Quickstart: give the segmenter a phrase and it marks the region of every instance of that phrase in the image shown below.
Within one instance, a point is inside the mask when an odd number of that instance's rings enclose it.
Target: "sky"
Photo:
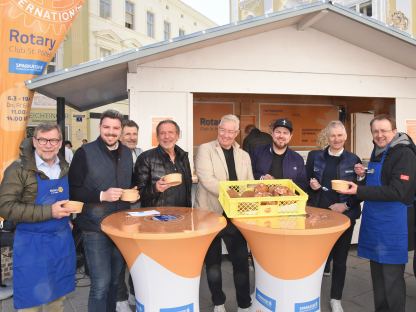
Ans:
[[[180,0],[200,12],[212,20],[219,25],[229,24],[229,0]]]

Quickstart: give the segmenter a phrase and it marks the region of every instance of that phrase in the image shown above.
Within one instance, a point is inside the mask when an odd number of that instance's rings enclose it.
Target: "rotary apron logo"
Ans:
[[[58,194],[63,192],[64,191],[63,187],[59,186],[61,187],[50,189],[50,194]]]

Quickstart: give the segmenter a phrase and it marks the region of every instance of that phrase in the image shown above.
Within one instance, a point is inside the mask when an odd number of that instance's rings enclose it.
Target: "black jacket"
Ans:
[[[317,179],[320,184],[322,184],[328,155],[328,147],[324,150],[318,150],[309,152],[307,159],[306,166],[307,178],[308,182],[312,178]],[[339,163],[337,167],[336,179],[351,181],[357,183],[357,179],[354,170],[354,165],[361,162],[360,158],[356,155],[345,150],[340,156]],[[360,217],[361,211],[360,200],[355,196],[338,194],[339,203],[346,203],[351,208],[343,213],[351,219],[352,221]],[[327,195],[327,201],[329,197],[330,199],[329,192],[334,192],[333,190],[323,191],[322,188],[315,191],[308,187],[308,193],[309,195],[308,204],[312,206],[318,207],[322,197]],[[329,208],[327,207],[319,207],[322,208]]]
[[[191,196],[192,180],[192,175],[189,162],[188,153],[176,145],[175,150],[176,155],[175,160],[175,164],[172,163],[168,154],[159,146],[144,152],[138,156],[135,166],[134,175],[136,184],[139,190],[141,199],[141,207],[183,206],[188,207],[192,206]],[[162,193],[155,190],[155,185],[158,180],[165,175],[177,172],[182,172],[182,185],[171,187]]]
[[[398,136],[392,140],[390,149],[388,151],[382,169],[381,178],[382,186],[358,186],[357,197],[362,200],[381,201],[399,201],[408,206],[414,205],[413,203],[416,187],[415,176],[416,178],[416,147],[410,138],[404,133],[398,133]],[[373,150],[371,161],[377,162],[381,161],[381,154],[376,157]]]
[[[243,150],[244,150],[250,154],[250,153],[254,151],[256,147],[263,145],[271,144],[272,142],[272,138],[270,134],[261,131],[257,128],[253,128],[243,141],[243,145],[242,146]]]

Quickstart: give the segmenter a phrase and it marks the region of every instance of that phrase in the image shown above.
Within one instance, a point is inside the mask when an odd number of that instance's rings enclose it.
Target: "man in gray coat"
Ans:
[[[250,157],[235,141],[239,133],[239,119],[234,115],[224,115],[221,120],[218,127],[218,135],[216,140],[201,145],[195,160],[196,173],[199,181],[195,206],[208,209],[219,214],[223,214],[223,210],[218,200],[220,181],[248,180],[253,179]],[[206,270],[208,283],[214,305],[214,312],[226,312],[224,305],[226,297],[222,289],[221,266],[221,257],[222,253],[221,238],[226,245],[233,267],[238,307],[238,311],[248,311],[251,304],[249,281],[248,249],[246,241],[240,232],[225,215],[227,219],[227,226],[216,236],[208,250],[205,259]]]

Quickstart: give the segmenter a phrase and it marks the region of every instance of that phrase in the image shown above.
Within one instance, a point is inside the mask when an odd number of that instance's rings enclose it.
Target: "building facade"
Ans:
[[[332,3],[341,5],[349,8],[367,16],[372,17],[388,25],[396,28],[413,35],[416,35],[416,26],[413,22],[416,17],[416,2],[412,0],[333,0]],[[230,0],[230,17],[233,22],[264,15],[270,13],[287,9],[299,8],[301,6],[313,3],[322,3],[322,0]]]
[[[86,0],[78,17],[73,24],[58,52],[47,68],[47,73],[60,69],[70,67],[96,59],[109,57],[114,53],[147,45],[162,41],[167,41],[173,38],[216,26],[214,22],[182,2],[177,0]],[[72,141],[75,148],[81,145],[82,139],[94,140],[98,135],[98,126],[100,113],[110,107],[118,110],[127,116],[129,112],[128,100],[124,100],[90,111],[79,112],[67,106],[65,122],[66,126],[66,138]],[[56,121],[56,102],[41,95],[35,95],[27,131],[29,136],[38,123],[48,121]],[[96,90],[88,90],[93,94]]]

